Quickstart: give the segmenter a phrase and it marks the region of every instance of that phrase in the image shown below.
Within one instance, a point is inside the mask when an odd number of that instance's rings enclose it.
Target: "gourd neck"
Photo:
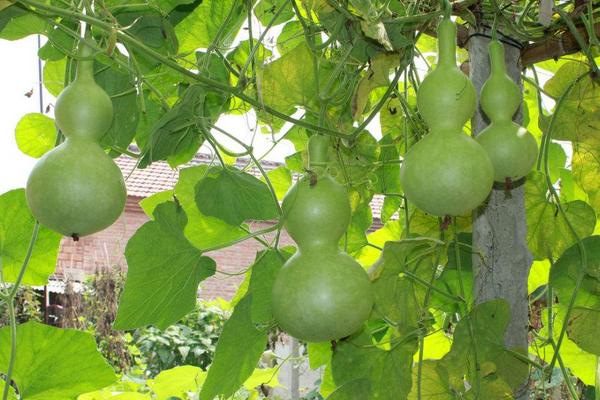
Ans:
[[[316,134],[310,137],[308,145],[308,165],[310,170],[323,170],[327,166],[329,159],[328,153],[329,149],[329,144],[330,140],[329,136],[318,134]]]
[[[456,67],[456,26],[449,17],[444,17],[438,25],[438,66],[447,67]]]
[[[313,238],[314,239],[302,241],[304,243],[297,243],[300,253],[306,252],[333,253],[338,253],[340,250],[337,242],[335,241],[319,239]]]
[[[493,40],[489,43],[488,47],[491,69],[491,75],[502,75],[506,74],[505,53],[503,45],[497,40]]]
[[[80,41],[77,56],[78,54],[79,59],[77,63],[77,67],[75,79],[76,81],[87,80],[94,80],[94,51],[92,47],[83,41]],[[90,34],[86,34],[85,40],[89,41],[93,41]]]

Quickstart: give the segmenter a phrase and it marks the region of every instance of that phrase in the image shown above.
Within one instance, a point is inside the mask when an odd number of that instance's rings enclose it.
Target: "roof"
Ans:
[[[167,162],[161,161],[154,162],[150,165],[143,169],[136,168],[137,160],[129,156],[123,155],[114,160],[121,169],[126,180],[128,195],[135,197],[145,198],[159,192],[172,189],[178,181],[179,169],[174,169],[169,166]],[[383,205],[384,195],[375,195],[370,203],[374,220],[380,220],[381,210]],[[216,162],[210,155],[199,153],[191,161],[183,166],[183,168],[204,164],[212,164]],[[271,161],[261,161],[261,165],[266,172],[270,171],[285,164]],[[236,167],[241,168],[245,167],[250,163],[250,159],[244,158],[239,158],[236,163]],[[259,178],[261,175],[259,169],[254,167],[248,171]]]

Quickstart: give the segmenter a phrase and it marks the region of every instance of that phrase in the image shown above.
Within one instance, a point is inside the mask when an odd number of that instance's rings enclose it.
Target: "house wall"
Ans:
[[[149,220],[138,203],[143,198],[129,196],[124,213],[115,224],[105,230],[93,235],[82,237],[76,242],[69,238],[63,238],[59,255],[56,274],[60,277],[69,277],[75,280],[81,280],[87,275],[93,274],[97,269],[109,266],[126,268],[126,262],[124,252],[127,242],[140,226]],[[234,295],[244,278],[243,274],[233,276],[220,273],[235,274],[244,270],[252,264],[258,251],[263,250],[263,246],[255,240],[250,239],[225,249],[205,254],[217,262],[217,273],[202,283],[199,293],[200,298],[208,300],[220,297],[228,300]],[[281,245],[288,245],[293,243],[286,232],[282,232]],[[252,230],[259,230],[269,226],[268,223],[252,223]]]

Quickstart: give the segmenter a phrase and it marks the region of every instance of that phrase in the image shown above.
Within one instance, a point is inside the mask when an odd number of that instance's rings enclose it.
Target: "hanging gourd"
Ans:
[[[298,246],[298,251],[284,264],[275,281],[272,293],[273,314],[278,325],[289,334],[301,340],[315,342],[335,340],[349,335],[360,329],[369,316],[373,303],[371,283],[365,270],[349,255],[339,249],[339,242],[349,225],[351,216],[351,208],[346,188],[334,180],[327,171],[329,138],[315,135],[309,140],[309,160],[310,172],[299,180],[287,193],[282,204],[285,228]]]
[[[517,180],[525,176],[532,168],[537,158],[538,149],[536,139],[525,128],[514,122],[512,118],[517,111],[522,101],[522,94],[518,85],[507,75],[504,54],[504,47],[498,40],[492,40],[488,46],[491,68],[491,72],[489,77],[482,87],[480,100],[481,108],[490,119],[490,125],[480,132],[476,139],[487,152],[492,162],[495,171],[494,180],[509,185],[511,181]]]
[[[463,132],[463,126],[472,116],[476,107],[476,92],[471,82],[456,65],[456,27],[449,17],[445,17],[438,25],[438,63],[435,69],[427,75],[419,87],[417,95],[418,109],[429,128],[429,133],[421,140],[411,147],[404,158],[400,177],[405,196],[419,208],[430,214],[440,216],[466,214],[483,202],[490,192],[493,182],[493,167],[487,154],[477,142]]]
[[[116,221],[123,211],[126,199],[126,188],[120,169],[98,144],[102,136],[111,126],[113,115],[113,109],[111,100],[107,93],[95,82],[93,68],[93,49],[82,42],[79,47],[76,77],[61,93],[56,101],[55,110],[56,124],[66,138],[64,142],[44,155],[36,164],[29,177],[26,190],[27,200],[32,213],[41,224],[64,235],[76,238],[102,230]]]

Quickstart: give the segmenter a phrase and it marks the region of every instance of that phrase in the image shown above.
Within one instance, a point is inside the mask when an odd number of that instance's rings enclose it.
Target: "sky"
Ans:
[[[27,113],[34,112],[39,112],[38,68],[37,49],[37,36],[30,36],[24,39],[12,42],[0,39],[0,53],[2,57],[0,64],[0,86],[2,90],[0,96],[0,181],[0,194],[12,189],[25,186],[27,177],[36,160],[20,152],[17,147],[14,132],[14,128],[21,117]],[[32,95],[28,98],[25,94],[33,90]],[[46,93],[46,100],[50,96]]]

